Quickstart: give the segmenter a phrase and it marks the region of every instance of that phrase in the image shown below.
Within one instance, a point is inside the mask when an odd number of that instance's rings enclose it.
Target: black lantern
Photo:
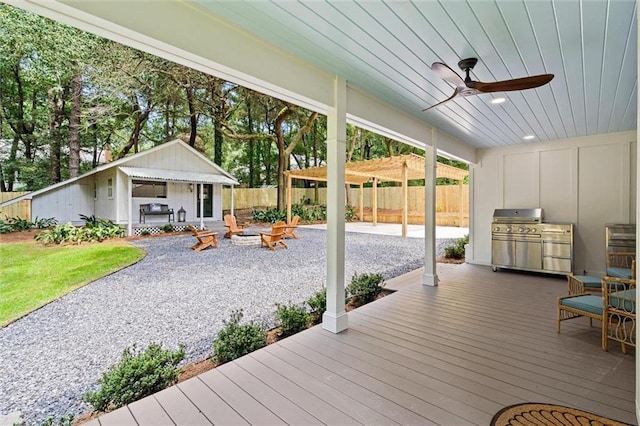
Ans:
[[[181,207],[178,211],[178,222],[185,222],[186,218],[186,212],[182,206]]]

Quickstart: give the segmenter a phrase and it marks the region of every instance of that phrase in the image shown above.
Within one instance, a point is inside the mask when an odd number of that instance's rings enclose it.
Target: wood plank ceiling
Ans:
[[[353,85],[386,101],[476,147],[493,147],[633,130],[637,128],[637,2],[632,0],[586,1],[573,0],[551,1],[500,0],[440,1],[312,1],[300,0],[278,1],[219,1],[197,0],[204,13],[214,13],[288,52],[329,72],[343,76]],[[518,92],[507,92],[459,98],[430,111],[421,112],[425,108],[449,97],[455,89],[430,70],[433,61],[445,62],[458,72],[457,61],[468,57],[478,57],[479,61],[472,73],[472,79],[489,82],[545,73],[555,73],[554,81],[541,88]],[[506,97],[506,102],[496,105],[489,102],[496,97]],[[524,135],[532,135],[533,139],[525,140]]]

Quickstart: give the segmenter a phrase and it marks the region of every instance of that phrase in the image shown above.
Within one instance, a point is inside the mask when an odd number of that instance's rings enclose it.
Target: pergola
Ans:
[[[407,233],[408,211],[408,181],[425,179],[425,158],[414,153],[405,155],[346,163],[345,168],[345,183],[351,185],[358,185],[360,189],[360,218],[363,218],[364,190],[364,183],[371,181],[373,186],[372,198],[373,224],[377,225],[377,184],[384,181],[402,182],[402,236],[406,237]],[[292,191],[292,179],[298,179],[316,181],[327,181],[327,166],[309,168],[289,171],[285,172],[287,177],[287,220],[291,221]],[[465,177],[469,172],[459,168],[437,162],[436,177],[449,178],[457,181],[461,186]]]

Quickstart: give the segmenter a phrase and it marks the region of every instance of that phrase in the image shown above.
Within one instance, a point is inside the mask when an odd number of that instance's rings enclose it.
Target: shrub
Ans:
[[[167,223],[161,227],[161,230],[166,233],[169,233],[174,231],[174,227],[171,223]]]
[[[12,218],[6,218],[6,221],[0,220],[0,233],[4,233],[17,232],[29,230],[33,228],[42,229],[48,228],[55,225],[57,222],[55,218],[45,218],[39,219],[36,217],[34,221],[30,221],[23,219],[19,217],[14,217]]]
[[[57,419],[52,416],[47,418],[47,420],[46,420],[39,425],[42,426],[72,426],[73,424],[74,416],[72,415],[67,415],[69,416],[64,416]]]
[[[87,226],[83,228],[76,227],[70,222],[63,225],[58,225],[52,228],[46,229],[34,237],[36,240],[46,244],[77,243],[95,241],[102,241],[106,239],[122,237],[125,231],[110,220],[100,219],[93,221],[87,221]]]
[[[266,333],[262,327],[252,322],[241,325],[239,323],[243,316],[242,310],[232,311],[230,319],[224,322],[224,326],[216,338],[213,343],[213,354],[210,359],[216,363],[221,364],[233,360],[260,348],[266,346]]]
[[[104,411],[108,408],[118,408],[164,389],[177,381],[180,371],[177,366],[185,357],[184,345],[180,345],[178,350],[174,351],[163,349],[162,344],[152,343],[143,351],[138,351],[135,344],[131,347],[124,350],[120,361],[106,372],[99,381],[100,389],[94,392],[87,392],[82,398],[97,411]]]
[[[345,208],[345,220],[348,222],[353,222],[353,221],[358,219],[358,217],[353,206],[347,205]]]
[[[324,288],[317,292],[309,298],[306,302],[310,309],[313,322],[317,323],[321,321],[322,314],[326,311],[327,299],[326,288]]]
[[[310,315],[303,306],[295,305],[290,302],[289,305],[283,305],[276,303],[276,315],[280,322],[280,329],[279,336],[286,337],[299,332],[307,328],[310,319]]]
[[[445,258],[456,259],[461,259],[465,257],[465,246],[469,241],[469,236],[465,234],[465,237],[457,240],[455,244],[451,246],[445,247]]]
[[[141,235],[146,236],[151,235],[151,232],[147,229],[143,229],[140,233]]]
[[[264,210],[254,210],[252,214],[254,220],[258,222],[263,222],[274,223],[280,221],[286,221],[286,211],[282,210],[279,210],[275,208],[271,208]]]
[[[384,283],[384,278],[380,273],[364,274],[358,275],[357,273],[353,275],[350,284],[346,287],[347,292],[354,300],[355,306],[361,306],[372,301],[383,291]]]

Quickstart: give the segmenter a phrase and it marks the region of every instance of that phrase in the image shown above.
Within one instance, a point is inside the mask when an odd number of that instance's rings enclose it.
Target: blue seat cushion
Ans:
[[[626,279],[630,279],[632,274],[630,268],[611,267],[607,267],[607,276]]]
[[[602,284],[602,277],[587,275],[575,275],[574,277],[583,282],[585,288],[601,288]]]
[[[602,296],[586,295],[579,296],[571,297],[561,299],[560,303],[561,305],[588,312],[599,315],[602,315],[603,309],[603,301]]]
[[[631,313],[635,313],[636,289],[635,288],[612,293],[609,296],[609,306]]]

